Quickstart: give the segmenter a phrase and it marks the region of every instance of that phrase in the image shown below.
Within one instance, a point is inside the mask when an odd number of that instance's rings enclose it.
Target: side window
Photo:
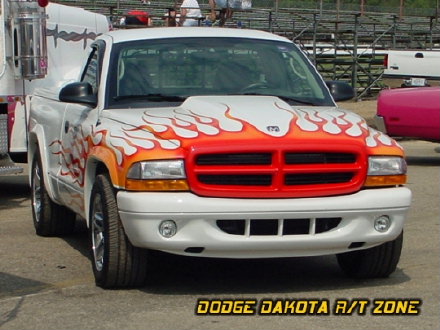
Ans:
[[[94,49],[90,55],[86,66],[82,75],[81,81],[90,83],[93,88],[93,92],[96,94],[98,89],[99,83],[98,79],[99,75],[99,69],[98,71],[99,66],[98,55],[98,51],[95,47]]]

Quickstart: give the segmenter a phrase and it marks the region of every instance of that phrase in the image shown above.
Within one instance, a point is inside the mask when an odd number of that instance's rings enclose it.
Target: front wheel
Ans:
[[[89,229],[91,244],[92,267],[97,285],[104,288],[125,287],[134,287],[144,285],[146,277],[146,250],[135,247],[131,244],[126,235],[119,216],[114,189],[108,176],[102,174],[97,176],[95,183],[92,190],[90,208],[90,224]]]
[[[403,231],[395,240],[387,242],[372,248],[345,253],[336,255],[338,262],[342,270],[349,276],[355,278],[383,278],[388,276],[395,271],[400,258],[403,240]]]

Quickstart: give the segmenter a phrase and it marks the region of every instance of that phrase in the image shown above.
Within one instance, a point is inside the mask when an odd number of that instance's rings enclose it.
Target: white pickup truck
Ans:
[[[413,87],[428,86],[428,80],[440,80],[440,50],[390,50],[386,52],[385,59],[385,65],[383,77],[388,78],[398,78],[403,79],[402,87]]]
[[[336,254],[341,268],[351,277],[386,277],[395,270],[401,253],[404,223],[411,199],[411,192],[406,186],[406,165],[402,148],[388,136],[369,127],[363,118],[337,107],[335,101],[353,97],[352,87],[340,82],[325,82],[298,48],[287,39],[260,31],[197,27],[193,28],[156,28],[113,31],[98,38],[91,47],[89,57],[77,82],[66,83],[61,90],[38,90],[32,99],[29,132],[29,156],[33,217],[37,234],[45,236],[67,234],[74,229],[75,213],[86,219],[90,234],[92,265],[97,285],[104,287],[141,286],[148,277],[149,249],[190,256],[238,258],[269,258]]]

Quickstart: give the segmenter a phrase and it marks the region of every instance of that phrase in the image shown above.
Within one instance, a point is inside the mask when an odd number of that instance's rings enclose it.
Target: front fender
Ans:
[[[43,127],[37,124],[31,128],[29,132],[28,151],[28,163],[29,184],[31,187],[32,173],[32,167],[36,157],[37,153],[40,155],[43,177],[44,182],[46,190],[50,198],[55,202],[60,203],[60,199],[54,178],[53,181],[49,173],[49,152],[50,152]]]
[[[84,187],[84,197],[85,217],[87,221],[87,225],[89,225],[89,213],[91,193],[97,175],[105,171],[109,173],[112,183],[115,188],[122,188],[125,178],[118,169],[118,164],[114,153],[105,147],[99,146],[91,148],[90,153],[87,160]]]

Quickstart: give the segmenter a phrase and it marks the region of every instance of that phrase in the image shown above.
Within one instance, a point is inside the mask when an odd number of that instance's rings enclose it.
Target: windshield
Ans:
[[[299,49],[292,43],[256,39],[234,38],[171,38],[169,39],[145,40],[116,44],[113,49],[110,67],[117,68],[109,74],[107,107],[134,106],[155,106],[172,103],[180,103],[190,96],[207,95],[269,95],[278,96],[290,104],[335,105],[319,75]]]

